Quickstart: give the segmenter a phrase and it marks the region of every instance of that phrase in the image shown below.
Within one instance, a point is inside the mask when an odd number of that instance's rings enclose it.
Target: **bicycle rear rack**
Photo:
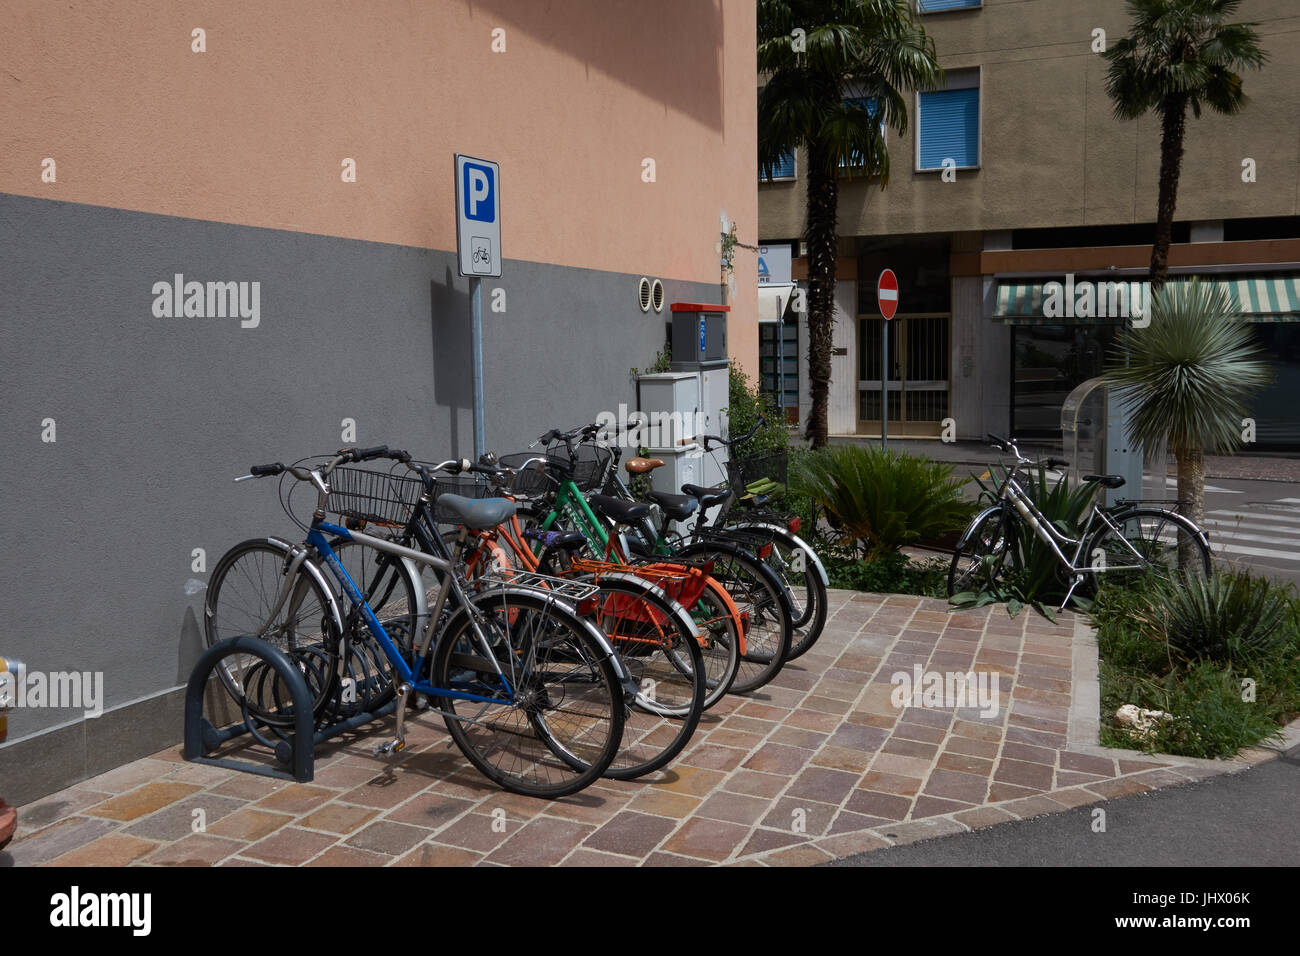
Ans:
[[[544,597],[558,597],[570,602],[580,602],[594,595],[600,589],[597,585],[570,579],[555,577],[529,571],[501,570],[489,573],[478,579],[489,585],[520,588],[536,592]]]

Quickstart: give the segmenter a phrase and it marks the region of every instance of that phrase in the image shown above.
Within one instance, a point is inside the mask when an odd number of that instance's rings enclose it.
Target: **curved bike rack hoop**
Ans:
[[[249,636],[239,636],[216,643],[200,657],[191,674],[186,688],[183,756],[186,761],[203,763],[301,782],[310,782],[314,776],[314,745],[315,741],[312,697],[302,674],[283,651],[262,639]],[[288,741],[288,761],[280,751],[277,755],[292,767],[289,773],[230,758],[204,756],[235,736],[255,731],[248,723],[218,730],[203,716],[203,698],[212,671],[223,658],[234,654],[252,655],[267,663],[288,690],[294,716],[293,734]]]

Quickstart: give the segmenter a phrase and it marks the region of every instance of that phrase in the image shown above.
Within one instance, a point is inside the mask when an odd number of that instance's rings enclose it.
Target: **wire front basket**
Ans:
[[[783,451],[771,454],[740,459],[732,459],[727,462],[728,483],[740,498],[749,495],[777,495],[784,491],[788,478],[788,453]]]
[[[535,452],[522,452],[499,457],[500,466],[511,468],[517,472],[510,486],[511,493],[524,497],[534,497],[546,494],[556,489],[559,477],[568,467],[567,458]]]
[[[351,520],[399,527],[407,524],[424,491],[423,482],[418,478],[348,467],[336,467],[329,477],[330,494],[327,507],[329,511]]]
[[[590,443],[582,443],[574,449],[573,479],[582,492],[599,491],[604,487],[614,460],[614,453],[611,448]]]

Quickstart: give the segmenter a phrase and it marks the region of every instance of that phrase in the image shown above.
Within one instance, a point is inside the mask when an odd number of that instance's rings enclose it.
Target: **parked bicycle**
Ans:
[[[303,544],[290,545],[277,539],[252,539],[232,548],[215,569],[205,608],[209,643],[230,635],[230,615],[239,611],[261,623],[245,632],[280,645],[297,661],[312,686],[314,709],[323,713],[340,702],[339,665],[350,657],[349,642],[363,630],[383,654],[398,701],[395,736],[375,751],[392,754],[405,748],[406,703],[411,694],[423,694],[441,714],[458,749],[486,776],[508,790],[549,799],[574,793],[600,777],[615,759],[622,737],[625,708],[638,689],[604,634],[576,613],[575,606],[597,593],[592,585],[537,576],[471,585],[457,572],[461,551],[476,544],[472,532],[494,527],[514,514],[514,502],[500,498],[476,499],[443,494],[437,507],[462,529],[450,559],[420,550],[359,530],[373,523],[381,527],[407,526],[417,510],[429,516],[432,499],[424,480],[340,466],[381,458],[404,462],[410,455],[381,447],[340,452],[321,465],[260,464],[236,481],[281,475],[316,488],[317,500]],[[430,569],[439,581],[432,605],[408,574],[390,578],[406,588],[404,614],[412,621],[410,646],[399,647],[340,560],[331,543],[340,541],[371,549],[395,559],[394,567]],[[244,711],[267,723],[291,721],[278,690],[226,665],[220,678]],[[329,570],[348,606],[346,615],[323,575]],[[328,513],[343,514],[348,528],[325,520]],[[474,467],[451,460],[436,468]]]
[[[1170,576],[1184,566],[1208,575],[1211,559],[1207,533],[1184,515],[1142,500],[1122,500],[1108,507],[1092,501],[1082,528],[1076,536],[1057,526],[1042,513],[1017,477],[1021,470],[1036,463],[1022,455],[1014,442],[989,433],[990,444],[1015,459],[993,496],[995,502],[975,516],[957,544],[948,575],[948,595],[992,589],[1006,573],[1024,567],[1021,528],[1027,528],[1046,546],[1068,578],[1068,588],[1059,607],[1064,608],[1078,587],[1087,583],[1094,592],[1105,574],[1113,583],[1130,583],[1150,574]],[[1102,488],[1117,489],[1125,484],[1124,476],[1088,474],[1081,479],[1092,486],[1094,495]],[[1043,463],[1049,468],[1069,465],[1063,459],[1049,458]]]

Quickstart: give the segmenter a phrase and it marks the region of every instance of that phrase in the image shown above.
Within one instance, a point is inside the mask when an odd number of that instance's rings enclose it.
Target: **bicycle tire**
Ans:
[[[409,666],[414,666],[414,640],[421,624],[417,611],[416,584],[401,561],[381,560],[388,557],[374,548],[353,542],[339,541],[330,543],[336,556]],[[364,623],[355,615],[349,615],[353,625],[349,630],[346,653],[341,662],[342,679],[352,681],[353,701],[349,707],[347,699],[340,701],[340,717],[376,710],[388,704],[396,694],[392,663]],[[335,596],[341,608],[350,604],[341,593]]]
[[[322,574],[300,566],[290,597],[273,622],[268,620],[279,594],[291,549],[289,543],[273,538],[254,538],[238,543],[223,554],[214,567],[204,599],[204,637],[209,648],[230,637],[249,635],[264,639],[286,653],[307,679],[312,698],[313,716],[319,718],[332,699],[338,683],[338,661],[341,638],[341,623],[338,608]],[[252,715],[273,727],[293,726],[292,710],[285,706],[289,696],[276,679],[269,686],[259,660],[249,655],[228,655],[216,667],[220,682],[238,706],[247,707]],[[251,700],[246,692],[250,683],[258,689]]]
[[[981,591],[991,589],[1002,575],[1008,556],[1014,561],[1016,552],[1013,523],[1008,510],[1004,508],[991,508],[976,516],[963,534],[953,555],[947,580],[948,597],[970,591]]]
[[[712,563],[710,575],[724,587],[745,620],[744,648],[729,693],[751,693],[772,681],[779,673],[789,654],[793,630],[788,600],[779,579],[756,557],[731,543],[714,541],[703,541],[683,546],[669,559],[693,564]]]
[[[1105,524],[1090,538],[1084,557],[1088,562],[1088,575],[1094,591],[1105,581],[1122,584],[1139,580],[1150,572],[1170,578],[1180,568],[1180,551],[1186,546],[1195,569],[1207,575],[1211,572],[1211,554],[1200,529],[1189,519],[1175,512],[1164,509],[1147,507],[1129,507],[1107,516],[1119,529],[1121,537]],[[1172,534],[1172,543],[1163,539]]]
[[[815,554],[807,543],[793,534],[767,525],[743,525],[718,529],[726,536],[732,536],[751,552],[770,544],[771,552],[761,560],[778,577],[785,588],[791,604],[793,635],[787,661],[797,659],[813,647],[823,631],[828,613],[828,588],[815,566]]]
[[[653,584],[626,576],[600,575],[592,622],[605,633],[639,690],[624,721],[623,740],[615,759],[603,776],[615,779],[632,780],[663,768],[687,746],[699,724],[707,691],[706,675],[697,627],[684,609]],[[577,579],[590,580],[585,574]]]
[[[457,609],[438,638],[431,662],[432,683],[437,687],[475,693],[484,701],[468,701],[437,695],[432,700],[443,713],[449,733],[469,761],[489,779],[511,792],[551,799],[578,792],[602,776],[618,754],[624,723],[624,695],[609,647],[564,605],[530,592],[502,589],[475,594],[470,600],[489,646],[486,650],[476,636],[472,617],[465,608]],[[501,687],[498,666],[518,692]]]

